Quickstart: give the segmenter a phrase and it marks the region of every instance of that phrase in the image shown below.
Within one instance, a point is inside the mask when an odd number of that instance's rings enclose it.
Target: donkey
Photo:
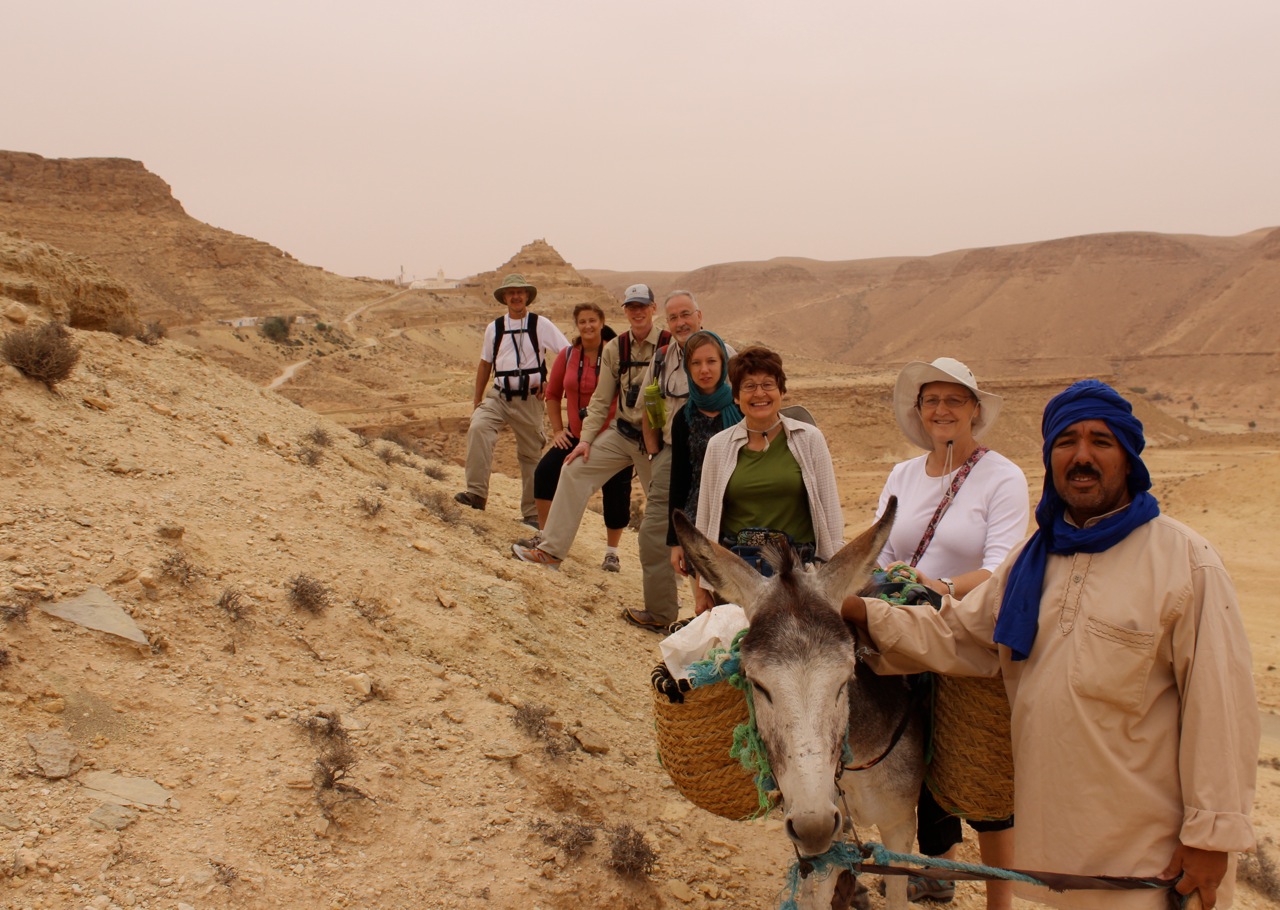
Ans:
[[[741,642],[741,666],[753,689],[755,717],[785,808],[785,829],[799,857],[815,857],[829,850],[838,836],[852,824],[878,827],[882,843],[892,852],[910,852],[915,832],[915,811],[924,773],[924,714],[904,677],[878,676],[859,659],[860,645],[854,629],[839,617],[842,600],[866,586],[875,560],[887,539],[897,505],[894,501],[880,521],[817,569],[802,569],[790,548],[779,548],[772,553],[775,575],[765,579],[733,553],[703,536],[681,511],[675,513],[676,534],[690,563],[724,597],[743,606],[751,627]],[[830,908],[837,876],[831,875],[822,883],[806,880],[802,890],[803,906]],[[894,910],[907,908],[907,878],[891,875],[885,886],[888,906]],[[845,772],[846,741],[853,757]]]

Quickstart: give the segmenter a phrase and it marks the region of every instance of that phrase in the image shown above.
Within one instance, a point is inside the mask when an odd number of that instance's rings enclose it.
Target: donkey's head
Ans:
[[[789,549],[773,553],[775,575],[763,578],[736,555],[706,538],[678,511],[675,517],[676,534],[691,565],[724,597],[743,606],[751,625],[741,644],[742,667],[753,688],[756,723],[785,803],[785,828],[801,856],[812,856],[826,852],[844,824],[836,783],[849,716],[848,684],[853,678],[856,664],[855,639],[839,615],[843,598],[864,588],[875,560],[889,534],[897,502],[892,501],[880,521],[817,569],[804,570]]]

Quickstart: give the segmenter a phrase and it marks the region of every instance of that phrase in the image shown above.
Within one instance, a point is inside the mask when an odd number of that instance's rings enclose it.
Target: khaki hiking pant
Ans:
[[[468,493],[487,499],[494,451],[498,433],[503,425],[509,426],[515,436],[522,483],[521,511],[523,518],[537,520],[533,488],[534,472],[545,444],[543,423],[545,403],[532,394],[526,401],[516,396],[509,401],[491,386],[480,405],[472,413],[468,430],[465,475]]]
[[[670,563],[670,550],[666,543],[670,478],[670,448],[665,448],[651,462],[636,442],[626,438],[612,427],[602,432],[592,444],[588,461],[579,458],[563,468],[540,544],[541,549],[558,558],[566,558],[574,541],[590,497],[621,469],[632,464],[647,498],[644,518],[639,530],[639,556],[643,573],[644,609],[665,625],[675,621],[680,610],[674,570]]]

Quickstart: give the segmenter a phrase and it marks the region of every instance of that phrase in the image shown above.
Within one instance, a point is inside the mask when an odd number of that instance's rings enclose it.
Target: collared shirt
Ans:
[[[540,352],[535,352],[527,328],[530,312],[523,318],[516,321],[504,315],[504,330],[496,360],[493,355],[495,325],[492,321],[487,324],[481,350],[481,358],[484,362],[493,364],[495,374],[494,387],[502,391],[504,378],[497,377],[498,373],[520,370],[537,369],[543,353],[548,361],[552,360],[559,351],[568,346],[568,340],[552,321],[544,316],[539,316],[537,325],[538,345]],[[529,379],[529,388],[532,392],[541,386],[541,376],[534,372]],[[513,381],[510,386],[515,389],[517,382]]]
[[[632,367],[625,371],[621,369],[619,344],[624,335],[619,335],[604,346],[599,378],[588,408],[588,414],[583,422],[581,438],[590,445],[609,422],[609,414],[614,398],[618,397],[617,419],[625,420],[639,430],[644,413],[641,381],[645,367]],[[655,324],[643,341],[630,340],[629,362],[651,361],[656,350],[661,331]],[[626,400],[628,388],[634,385],[637,390],[633,405],[628,406]]]
[[[1048,556],[1035,643],[1027,661],[1013,661],[1008,648],[993,644],[994,625],[1016,552],[984,583],[961,600],[946,597],[940,611],[868,601],[869,628],[882,654],[877,670],[897,673],[928,669],[955,675],[1002,677],[1010,700],[1015,780],[1015,854],[1019,868],[1092,875],[1159,876],[1178,844],[1230,853],[1255,845],[1251,820],[1260,732],[1249,649],[1234,588],[1217,553],[1197,532],[1162,514],[1104,552]],[[1052,893],[1034,886],[1014,885],[1021,896],[1057,907],[1158,910],[1166,905],[1164,891]],[[1231,906],[1230,873],[1218,893],[1219,908]]]

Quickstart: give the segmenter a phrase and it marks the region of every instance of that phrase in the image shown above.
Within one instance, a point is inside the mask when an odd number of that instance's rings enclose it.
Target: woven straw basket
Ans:
[[[752,776],[730,753],[734,728],[749,719],[745,695],[726,680],[685,692],[683,703],[672,703],[661,693],[654,691],[655,726],[659,758],[675,786],[690,801],[701,808],[731,820],[741,820],[757,814],[759,808],[757,790]]]
[[[927,774],[928,786],[940,806],[955,815],[976,821],[1002,820],[1013,814],[1013,767],[1010,733],[1010,709],[1006,690],[1001,679],[946,677],[938,674],[934,679],[934,700],[932,758]]]

